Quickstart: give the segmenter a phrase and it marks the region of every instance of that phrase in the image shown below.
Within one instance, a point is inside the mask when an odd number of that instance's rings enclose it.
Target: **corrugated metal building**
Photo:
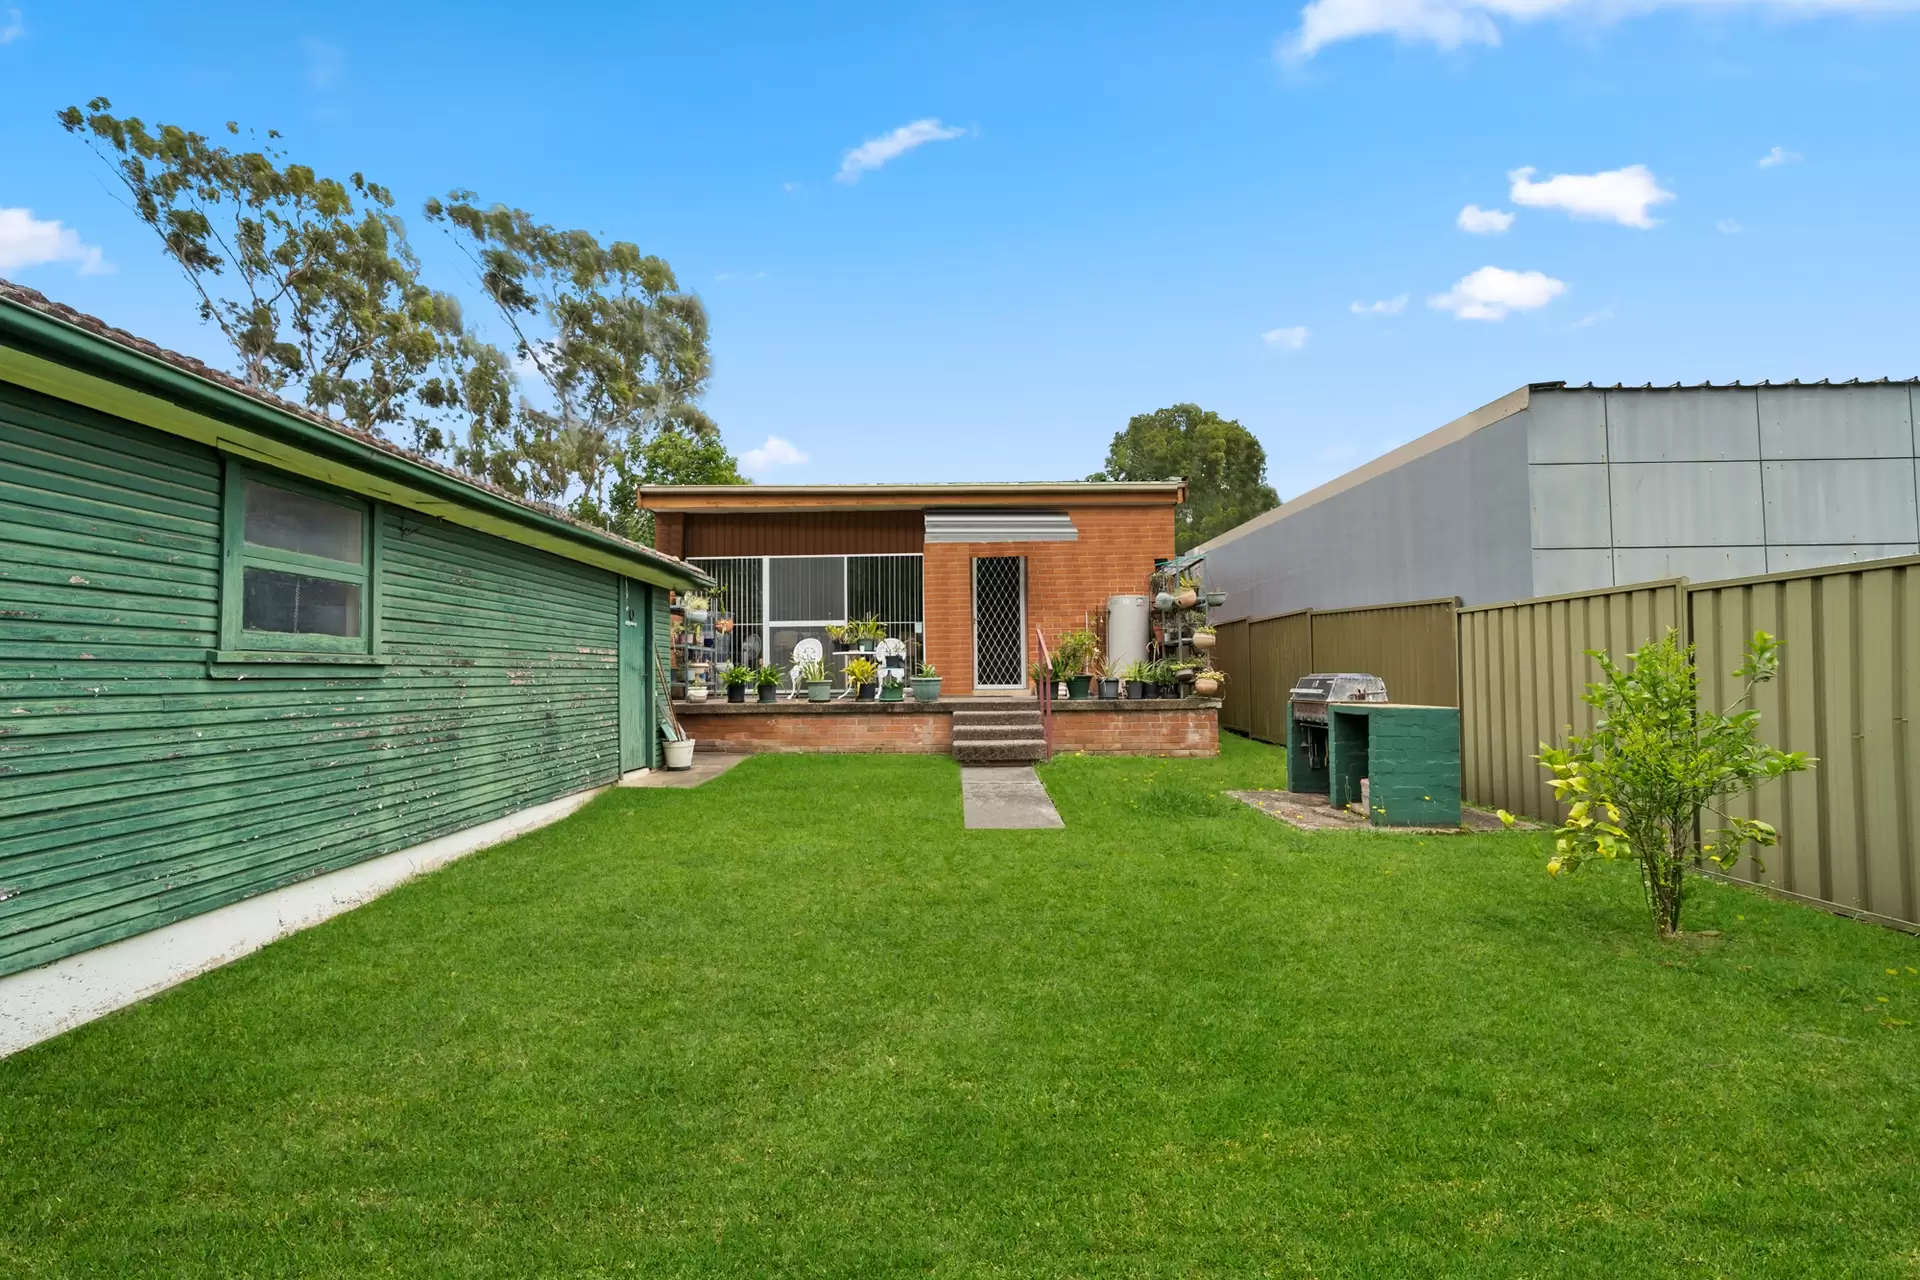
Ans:
[[[577,523],[287,404],[15,286],[0,282],[0,975],[13,974],[554,802],[654,761],[653,651],[666,640],[667,590],[708,581],[678,560]]]
[[[1920,552],[1920,500],[1916,490],[1915,382],[1876,382],[1605,388],[1548,383],[1526,386],[1211,541],[1205,546],[1207,585],[1230,592],[1223,619],[1448,596],[1473,605],[1680,577],[1704,582]]]

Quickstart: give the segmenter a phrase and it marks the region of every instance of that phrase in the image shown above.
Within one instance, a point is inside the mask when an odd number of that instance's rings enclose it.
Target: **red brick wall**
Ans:
[[[1057,714],[1054,718],[1053,747],[1056,753],[1082,752],[1095,755],[1159,755],[1189,757],[1212,757],[1219,754],[1218,712],[1210,708],[1147,713],[1086,711]]]
[[[1080,537],[1073,542],[968,544],[934,543],[925,545],[924,597],[926,614],[927,658],[943,673],[947,693],[960,696],[972,693],[972,560],[977,556],[1019,556],[1027,558],[1028,625],[1026,666],[1034,659],[1033,627],[1041,627],[1050,644],[1063,632],[1081,627],[1087,614],[1103,621],[1108,595],[1144,593],[1156,559],[1170,558],[1174,552],[1174,507],[1166,505],[1113,508],[1068,508]]]
[[[701,750],[728,753],[864,753],[945,754],[951,751],[951,717],[943,711],[914,709],[826,715],[799,711],[736,713],[704,711],[690,704],[676,704],[676,715]],[[1218,754],[1218,718],[1212,706],[1146,711],[1077,710],[1057,713],[1053,718],[1055,752],[1106,755],[1214,756]]]

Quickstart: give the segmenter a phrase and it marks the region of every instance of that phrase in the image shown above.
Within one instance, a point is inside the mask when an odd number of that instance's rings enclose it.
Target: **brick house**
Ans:
[[[826,625],[872,614],[941,672],[949,696],[1024,693],[1037,628],[1049,639],[1103,617],[1109,595],[1143,593],[1156,562],[1174,555],[1176,505],[1185,498],[1184,482],[642,487],[639,504],[655,514],[657,548],[707,572],[725,586],[734,624],[735,660],[785,666],[802,639],[824,639]]]

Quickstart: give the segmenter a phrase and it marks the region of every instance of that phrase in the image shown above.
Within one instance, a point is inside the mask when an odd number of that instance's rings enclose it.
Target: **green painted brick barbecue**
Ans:
[[[1383,826],[1458,826],[1461,806],[1461,761],[1459,711],[1454,708],[1371,703],[1329,703],[1329,747],[1326,764],[1316,766],[1310,759],[1299,722],[1290,718],[1288,739],[1289,787],[1298,792],[1329,794],[1329,803],[1338,807],[1361,802],[1361,779],[1369,779],[1370,822]]]

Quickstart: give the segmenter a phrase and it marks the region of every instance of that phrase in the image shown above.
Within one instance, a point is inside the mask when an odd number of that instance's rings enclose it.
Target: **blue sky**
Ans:
[[[141,117],[213,131],[226,119],[282,130],[293,153],[324,171],[361,170],[394,188],[406,208],[458,186],[665,256],[712,312],[716,373],[708,405],[737,452],[777,444],[760,472],[770,482],[1076,478],[1096,468],[1129,414],[1190,400],[1241,420],[1267,444],[1274,483],[1287,497],[1525,383],[1877,377],[1920,374],[1920,14],[1913,0],[1828,0],[1794,9],[1736,1],[1599,5],[1580,0],[1324,0],[1298,5],[817,6],[783,5],[80,5],[0,0],[0,273],[174,347],[226,364],[219,336],[194,318],[188,290],[53,111],[99,93]],[[467,288],[435,230],[415,220],[413,237],[442,287]]]

